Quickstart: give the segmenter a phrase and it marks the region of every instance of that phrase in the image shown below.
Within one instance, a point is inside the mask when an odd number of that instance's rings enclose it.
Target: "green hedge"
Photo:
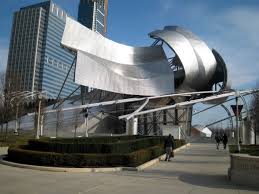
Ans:
[[[240,153],[248,154],[253,155],[259,155],[259,145],[240,145]],[[238,153],[238,149],[237,145],[229,145],[229,152],[232,153]]]
[[[100,139],[98,138],[97,142],[94,142],[94,138],[85,139],[85,141],[79,140],[73,141],[66,139],[62,142],[61,140],[55,141],[57,140],[29,140],[28,145],[28,149],[40,151],[50,152],[65,153],[129,153],[141,149],[157,145],[158,144],[162,144],[164,141],[164,137],[142,137],[134,138],[133,139],[131,135],[129,140],[124,137],[120,138],[116,138],[118,141],[111,143],[105,143],[109,140],[105,140],[100,143]],[[178,144],[177,139],[175,144]]]
[[[119,141],[112,143],[93,143],[93,137],[89,142],[86,137],[85,142],[80,140],[79,143],[72,143],[71,140],[65,139],[65,144],[61,139],[57,140],[44,139],[38,140],[30,140],[28,145],[13,147],[8,148],[8,160],[16,162],[35,165],[50,166],[86,167],[90,166],[93,167],[116,166],[137,166],[161,155],[164,153],[164,139],[167,137],[160,137],[156,136],[150,137],[134,137],[130,136],[129,140],[125,137]],[[185,140],[175,140],[175,149],[185,144]],[[109,140],[105,140],[102,142],[109,142]]]
[[[161,155],[164,153],[163,145],[162,144],[145,149],[140,150],[127,154],[69,154],[65,153],[65,154],[60,153],[48,152],[44,152],[29,150],[26,149],[26,146],[13,147],[8,149],[8,160],[12,161],[26,164],[46,166],[67,167],[102,167],[127,166],[134,167],[144,163]]]
[[[114,143],[124,141],[139,139],[145,137],[151,137],[149,136],[131,135],[127,136],[108,136],[90,137],[72,138],[59,138],[53,139],[44,137],[43,140],[50,142],[63,143],[86,143],[84,142],[91,143]]]
[[[180,139],[175,139],[174,143],[175,147],[175,149],[180,147],[186,144],[186,141],[182,139],[178,140]],[[166,137],[164,137],[163,142],[165,138]]]

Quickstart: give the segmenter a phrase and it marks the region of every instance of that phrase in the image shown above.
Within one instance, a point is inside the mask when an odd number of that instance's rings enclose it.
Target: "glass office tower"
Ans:
[[[67,15],[65,11],[51,1],[47,1],[45,2],[25,7],[14,13],[11,38],[9,50],[8,61],[6,73],[6,88],[9,92],[18,91],[42,91],[44,90],[48,92],[55,98],[57,97],[64,80],[74,59],[74,55],[62,48],[60,44],[65,24],[65,20]],[[78,85],[73,82],[75,66],[70,73],[67,81],[61,94],[61,97],[65,97],[72,93],[78,86]]]
[[[99,33],[104,36],[106,36],[107,28],[107,22],[108,4],[108,0],[80,0],[78,11],[78,21],[85,26],[90,29]],[[85,104],[85,98],[86,94],[90,91],[92,91],[92,88],[84,87],[86,86],[81,86],[81,95],[82,103]]]
[[[107,31],[107,18],[108,4],[108,0],[80,0],[80,2],[78,12],[78,21],[85,26],[105,36]]]

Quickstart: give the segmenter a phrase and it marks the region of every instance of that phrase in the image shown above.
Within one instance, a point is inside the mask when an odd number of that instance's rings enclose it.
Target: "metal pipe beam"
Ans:
[[[225,118],[221,119],[209,124],[205,125],[205,127],[208,127],[216,124],[229,119],[235,117],[235,115],[230,115],[232,116],[229,116]],[[242,112],[241,113],[241,114],[245,113],[248,111],[244,111]]]
[[[170,109],[173,109],[177,107],[192,105],[197,103],[204,102],[217,99],[225,98],[231,96],[235,96],[236,94],[236,92],[227,92],[229,93],[218,94],[220,95],[215,95],[204,98],[193,100],[188,101],[174,104],[174,105],[165,106],[163,107],[152,109],[140,112],[137,113],[132,116],[134,116],[143,115],[141,114],[146,114],[158,111]],[[255,90],[252,90],[240,91],[240,94],[251,94],[255,92],[259,92],[259,89]],[[128,114],[126,115],[120,116],[119,119],[125,119],[130,115]]]
[[[77,56],[75,56],[71,65],[70,66],[69,70],[63,82],[60,90],[58,95],[56,99],[57,101],[59,99],[64,86],[71,71],[73,66],[74,66],[74,64],[76,61]],[[54,109],[56,104],[57,103],[54,103],[53,108]]]
[[[219,96],[212,96],[205,98],[193,100],[188,101],[174,104],[175,105],[171,105],[158,108],[148,110],[136,113],[136,114],[133,115],[136,116],[143,114],[146,114],[158,111],[170,109],[173,109],[177,107],[191,105],[201,102],[217,99],[224,98],[226,97],[235,95],[235,93],[234,92],[230,92],[230,93],[218,95]],[[119,119],[125,119],[130,115],[128,114],[129,115],[124,115],[119,117]]]
[[[134,117],[132,116],[137,113],[143,109],[148,103],[149,102],[149,98],[147,98],[143,104],[137,109],[126,118],[128,120]]]
[[[79,86],[70,94],[68,95],[70,96],[68,96],[59,103],[58,104],[55,108],[57,109],[62,103],[63,105],[63,102],[71,97],[81,86]]]
[[[133,102],[141,101],[146,99],[146,97],[141,97],[143,98],[132,98],[117,100],[103,102],[88,104],[78,106],[67,108],[62,109],[62,111],[68,111],[77,109],[90,108],[102,106],[104,106],[116,104],[120,104],[124,103]],[[200,92],[193,92],[183,93],[171,94],[158,96],[148,97],[150,101],[151,100],[161,98],[173,97],[182,96],[188,96],[200,94],[212,94],[217,93],[214,91],[204,91]],[[45,112],[48,113],[56,112],[58,110],[49,110]]]

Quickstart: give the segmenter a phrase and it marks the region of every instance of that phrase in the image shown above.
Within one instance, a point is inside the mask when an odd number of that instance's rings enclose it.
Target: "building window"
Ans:
[[[48,63],[51,64],[53,63],[53,59],[49,57],[48,59]]]
[[[66,70],[66,66],[67,65],[63,64],[63,70]]]
[[[52,3],[51,8],[52,13],[54,13],[54,3],[53,5]]]
[[[59,18],[60,8],[57,7],[57,11],[56,14]]]
[[[57,62],[58,63],[55,59],[54,61],[54,66],[57,66]]]

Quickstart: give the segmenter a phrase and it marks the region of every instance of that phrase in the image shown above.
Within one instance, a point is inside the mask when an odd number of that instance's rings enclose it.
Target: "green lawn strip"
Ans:
[[[12,132],[8,132],[7,134],[3,133],[0,134],[0,147],[13,146],[18,145],[22,145],[27,144],[28,140],[34,138],[35,135],[33,131],[23,131],[18,135],[17,135]]]
[[[238,152],[238,148],[237,145],[229,145],[229,152],[232,153],[239,153],[248,154],[256,156],[259,156],[259,145],[240,145],[240,152]]]

